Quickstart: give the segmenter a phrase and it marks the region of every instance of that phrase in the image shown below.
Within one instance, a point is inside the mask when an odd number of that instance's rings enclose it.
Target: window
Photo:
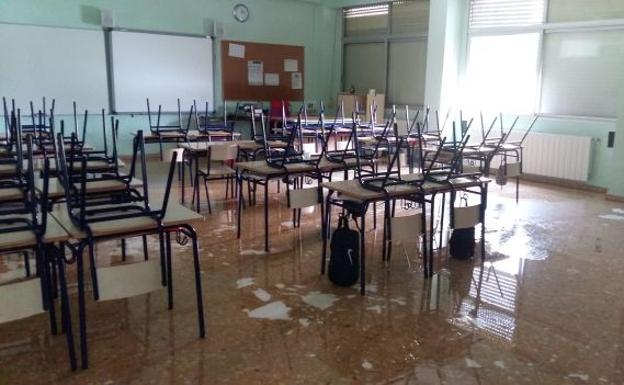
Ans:
[[[591,6],[584,0],[470,0],[470,40],[468,62],[466,71],[464,104],[472,108],[513,113],[534,113],[603,117],[613,117],[617,115],[618,86],[624,77],[621,70],[624,65],[624,2],[620,0],[592,0]]]
[[[615,116],[620,102],[618,95],[624,72],[624,30],[606,31],[547,33],[544,39],[544,53],[541,112],[550,114],[596,116]]]
[[[543,21],[544,11],[544,0],[472,0],[470,11],[470,28],[485,28],[538,25]]]
[[[591,20],[619,19],[624,18],[624,1],[618,0],[592,0],[589,2],[586,0],[549,0],[548,13],[548,22],[565,22]]]
[[[476,36],[471,38],[470,45],[470,53],[466,86],[469,97],[465,106],[472,110],[504,111],[508,113],[527,114],[533,112],[536,99],[537,75],[537,57],[539,45],[539,34],[535,33],[494,36]]]
[[[343,68],[343,90],[348,91],[353,87],[357,93],[367,93],[369,89],[374,89],[379,93],[385,93],[387,104],[405,104],[413,106],[424,105],[427,36],[429,17],[429,0],[402,0],[380,4],[343,9],[344,27]]]
[[[362,90],[375,89],[381,92],[385,87],[385,48],[383,43],[357,43],[346,45],[344,52],[344,66],[350,70],[345,71],[344,83],[348,90],[353,86],[358,91]]]
[[[464,106],[469,109],[522,114],[533,112],[537,97],[538,79],[538,62],[540,37],[539,33],[533,32],[527,33],[532,27],[541,23],[544,17],[544,0],[471,0],[469,25],[471,33],[469,44],[468,64],[466,74]]]
[[[359,7],[345,10],[344,13],[345,35],[349,37],[383,34],[387,31],[389,23],[389,6],[386,4],[383,5]]]
[[[402,104],[415,106],[424,104],[424,98],[426,75],[426,57],[427,41],[423,39],[414,41],[398,41],[389,43],[388,95],[390,104]]]

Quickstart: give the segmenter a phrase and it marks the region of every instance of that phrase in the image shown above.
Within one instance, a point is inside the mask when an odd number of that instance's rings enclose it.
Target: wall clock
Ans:
[[[249,18],[249,11],[248,7],[244,4],[238,4],[234,6],[233,11],[233,15],[236,21],[241,22],[241,23],[246,22]]]

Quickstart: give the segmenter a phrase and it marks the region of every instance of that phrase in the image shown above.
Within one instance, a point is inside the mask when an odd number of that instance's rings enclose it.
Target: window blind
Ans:
[[[383,4],[381,5],[375,5],[358,7],[350,8],[344,10],[344,17],[347,18],[368,17],[372,16],[387,15],[389,11],[389,4]]]
[[[545,8],[545,0],[471,0],[470,7],[470,28],[481,28],[512,27],[536,25],[543,23]]]

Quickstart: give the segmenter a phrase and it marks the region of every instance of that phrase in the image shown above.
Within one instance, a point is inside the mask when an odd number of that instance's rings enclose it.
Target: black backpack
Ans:
[[[471,228],[459,229],[455,229],[453,230],[449,244],[451,256],[456,259],[463,260],[469,259],[474,256],[475,242],[475,227],[469,227]]]
[[[360,256],[359,251],[359,232],[348,227],[348,216],[341,215],[339,219],[338,228],[334,231],[331,239],[330,248],[331,249],[328,273],[330,281],[337,285],[346,287],[351,286],[357,282],[359,277],[359,260]]]

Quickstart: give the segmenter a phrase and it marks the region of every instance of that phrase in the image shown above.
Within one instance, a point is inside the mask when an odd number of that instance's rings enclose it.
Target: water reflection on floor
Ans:
[[[609,216],[619,215],[624,206],[607,202],[597,194],[522,185],[520,203],[516,206],[512,188],[491,190],[487,219],[486,262],[452,260],[441,249],[436,256],[436,275],[425,281],[416,244],[395,247],[390,264],[381,263],[381,228],[367,232],[367,297],[360,297],[356,288],[337,288],[320,275],[319,211],[303,213],[301,229],[289,227],[290,214],[282,194],[271,194],[271,253],[263,252],[262,205],[246,209],[243,221],[243,237],[236,240],[234,201],[223,202],[223,186],[213,187],[213,215],[196,227],[201,237],[202,267],[208,333],[204,341],[197,338],[192,260],[187,246],[176,245],[174,262],[175,308],[168,312],[163,291],[122,300],[95,303],[87,300],[91,369],[73,374],[67,368],[64,338],[50,336],[45,315],[0,326],[0,384],[463,384],[624,384],[624,222]],[[23,259],[18,256],[0,262],[0,282],[14,276],[23,266]],[[119,244],[110,242],[97,246],[101,264],[119,261]],[[141,240],[130,240],[128,254],[141,257]],[[158,249],[155,240],[149,249],[155,256]],[[70,281],[76,274],[70,266]],[[73,293],[72,310],[77,309]]]

